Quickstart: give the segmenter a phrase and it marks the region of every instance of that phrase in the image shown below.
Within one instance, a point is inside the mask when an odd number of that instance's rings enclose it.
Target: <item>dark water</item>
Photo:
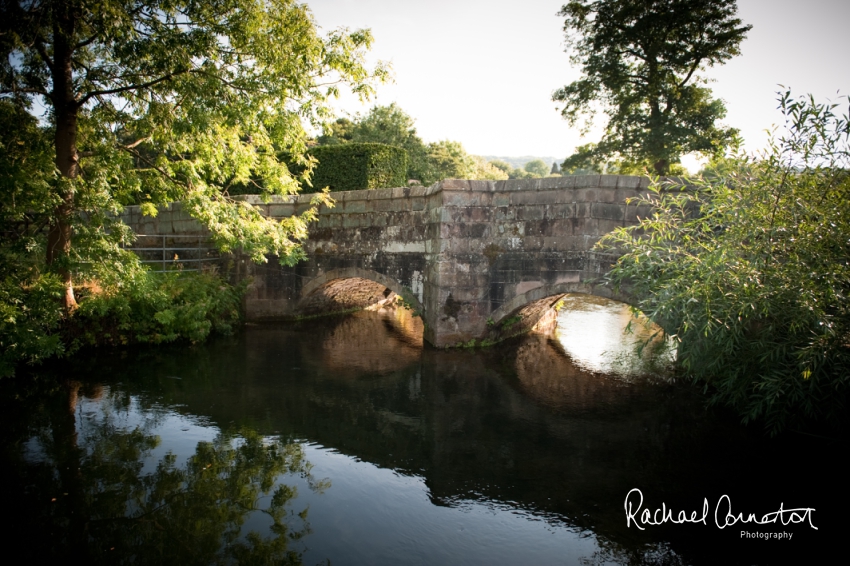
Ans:
[[[770,440],[726,413],[705,409],[700,396],[688,387],[643,377],[623,366],[623,335],[611,326],[593,341],[593,314],[606,310],[604,304],[567,305],[558,336],[530,335],[487,351],[438,351],[422,347],[418,323],[402,313],[367,313],[297,325],[248,326],[239,335],[202,345],[118,352],[97,352],[38,371],[28,391],[4,384],[2,478],[7,521],[2,535],[36,562],[65,561],[72,556],[92,563],[179,564],[238,563],[335,564],[785,564],[826,562],[843,546],[847,507],[846,440],[793,434]],[[709,514],[704,523],[627,526],[624,501],[632,488],[641,490],[646,508],[702,513],[705,499]],[[727,494],[734,513],[763,515],[784,508],[814,508],[803,523],[717,527],[714,510]],[[791,540],[743,539],[741,533],[790,533]]]

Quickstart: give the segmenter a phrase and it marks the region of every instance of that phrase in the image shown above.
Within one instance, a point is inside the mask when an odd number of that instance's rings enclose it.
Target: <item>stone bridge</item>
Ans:
[[[592,250],[599,238],[617,227],[636,223],[637,216],[650,212],[625,201],[646,191],[647,177],[595,175],[502,181],[447,180],[429,187],[409,187],[332,193],[337,203],[333,208],[322,207],[304,245],[309,259],[293,267],[280,266],[274,257],[261,266],[236,255],[228,270],[234,280],[252,279],[243,303],[247,321],[285,319],[358,309],[377,303],[401,300],[423,316],[426,340],[437,347],[500,339],[553,319],[553,308],[565,293],[586,293],[630,302],[628,296],[614,294],[601,280],[617,257]],[[137,207],[128,207],[123,218],[140,234],[181,234],[200,228],[174,205],[155,218],[141,216]],[[296,195],[263,203],[256,197],[245,197],[270,217],[281,218],[307,210],[312,195]]]

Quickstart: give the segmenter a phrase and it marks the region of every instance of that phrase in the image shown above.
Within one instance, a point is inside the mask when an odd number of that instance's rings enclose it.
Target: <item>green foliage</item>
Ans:
[[[353,119],[341,118],[326,127],[323,134],[318,140],[321,145],[334,145],[360,142],[385,144],[405,149],[408,155],[407,179],[417,180],[426,186],[447,178],[499,180],[507,178],[507,174],[478,156],[469,155],[459,142],[445,140],[434,143],[426,144],[417,136],[413,119],[394,103],[387,106],[375,106],[365,116],[355,115]],[[313,186],[323,186],[318,181]]]
[[[794,99],[788,91],[780,96],[780,106],[786,118],[786,131],[774,133],[769,149],[758,158],[726,158],[722,168],[683,187],[654,185],[649,199],[639,204],[651,205],[656,212],[642,217],[639,226],[619,229],[602,240],[607,247],[625,252],[610,275],[616,285],[628,286],[640,310],[678,339],[678,362],[692,377],[705,383],[714,401],[728,404],[740,411],[745,421],[760,420],[773,432],[811,419],[838,418],[844,409],[850,377],[850,209],[850,127],[847,116],[835,115],[836,104],[819,104],[811,99]]]
[[[735,0],[573,0],[564,5],[559,15],[566,17],[564,28],[572,63],[582,68],[582,78],[556,91],[552,99],[564,103],[562,114],[572,125],[585,115],[589,127],[598,108],[608,117],[605,133],[599,144],[583,146],[574,158],[564,162],[564,169],[588,169],[593,160],[614,160],[621,170],[650,168],[660,175],[668,174],[670,165],[678,162],[682,154],[692,153],[721,154],[737,131],[715,125],[726,115],[722,101],[713,98],[698,72],[706,67],[721,64],[739,53],[739,46],[752,26],[743,26],[735,16],[737,10]]]
[[[592,175],[596,174],[617,175],[634,175],[641,176],[649,174],[653,168],[648,162],[632,161],[621,158],[611,158],[598,151],[599,145],[591,143],[576,147],[575,153],[568,157],[562,164],[562,175]],[[678,163],[667,163],[666,175],[681,176],[687,175],[687,170]],[[736,147],[734,140],[730,143],[730,147]]]
[[[353,131],[356,125],[350,119],[343,117],[337,119],[331,123],[325,125],[322,135],[317,140],[320,145],[334,145],[353,141]]]
[[[196,342],[205,340],[211,332],[229,333],[239,318],[240,299],[244,289],[230,286],[215,275],[203,273],[155,273],[143,271],[120,286],[94,295],[82,301],[67,324],[67,340],[71,349],[86,345],[145,343],[156,344],[184,340]]]
[[[9,375],[18,361],[34,362],[88,342],[159,342],[182,338],[199,341],[213,329],[224,330],[235,317],[236,291],[199,277],[162,281],[142,271],[137,258],[121,246],[134,238],[128,227],[117,220],[124,204],[140,203],[147,212],[174,200],[210,230],[214,242],[225,252],[239,249],[260,263],[272,254],[290,266],[305,256],[300,244],[326,195],[318,194],[305,214],[278,221],[263,216],[256,208],[232,198],[230,189],[249,186],[262,196],[296,193],[312,171],[312,161],[305,156],[308,124],[319,128],[331,115],[330,102],[345,85],[363,98],[388,74],[382,63],[370,70],[363,59],[373,40],[369,30],[337,30],[321,36],[307,6],[291,0],[214,0],[198,2],[56,0],[45,2],[11,1],[0,4],[0,241],[0,375]],[[105,294],[92,296],[75,311],[74,280],[107,289]],[[276,157],[285,152],[298,167],[298,176]],[[74,341],[65,343],[58,334],[60,326],[70,330]],[[39,126],[35,114],[46,115],[48,126]],[[51,301],[61,301],[64,314]]]
[[[428,144],[428,168],[425,176],[426,184],[434,183],[446,179],[475,179],[497,181],[509,178],[504,169],[486,161],[483,157],[468,154],[459,141],[445,140]]]
[[[424,181],[427,185],[429,180],[433,182],[449,178],[458,179],[473,179],[477,167],[475,159],[465,151],[461,143],[448,140],[443,140],[428,145],[428,168]]]
[[[347,118],[340,118],[325,128],[325,134],[318,139],[320,144],[327,145],[352,142],[379,143],[399,147],[406,150],[409,158],[407,178],[426,182],[427,158],[428,148],[416,132],[413,119],[394,103],[387,106],[375,106],[364,116],[356,115],[352,121]]]
[[[500,160],[493,160],[489,162],[491,166],[500,170],[505,174],[508,175],[512,172],[514,168],[508,163],[504,161]]]
[[[16,365],[20,363],[35,364],[47,358],[63,353],[65,348],[59,333],[59,329],[63,314],[59,300],[62,294],[63,285],[55,275],[38,276],[21,270],[9,270],[6,263],[0,269],[3,278],[0,282],[0,378],[14,375]]]
[[[508,175],[505,171],[489,162],[481,156],[473,155],[472,157],[475,163],[475,167],[471,179],[478,180],[503,180],[508,179]]]
[[[4,100],[0,100],[0,225],[2,242],[7,245],[31,238],[37,231],[36,226],[45,222],[47,216],[56,203],[50,200],[51,185],[54,181],[54,157],[49,132],[38,126],[37,120],[22,108]]]
[[[534,174],[524,169],[515,168],[511,171],[509,175],[509,179],[528,179],[535,178]]]
[[[606,162],[605,158],[597,152],[597,144],[590,143],[578,146],[573,154],[566,158],[562,165],[562,174],[567,175],[609,174],[613,167]]]
[[[532,160],[524,165],[524,170],[532,174],[534,177],[539,178],[545,177],[550,173],[550,169],[543,160]]]
[[[35,119],[18,106],[3,100],[0,104],[0,258],[0,377],[13,376],[18,363],[35,364],[47,358],[66,354],[85,344],[147,342],[165,342],[179,339],[202,340],[212,331],[226,332],[238,315],[240,291],[209,275],[163,277],[143,271],[136,256],[120,248],[121,238],[132,238],[124,226],[95,206],[106,202],[97,195],[86,195],[93,210],[72,218],[76,239],[69,258],[75,265],[75,272],[80,279],[95,283],[105,291],[83,299],[78,310],[64,314],[60,301],[63,293],[63,280],[45,267],[46,225],[50,223],[56,201],[51,192],[57,181],[50,131],[38,126]]]
[[[348,143],[337,145],[320,146],[309,149],[308,154],[317,161],[312,178],[312,186],[319,189],[329,187],[331,192],[342,191],[407,186],[408,156],[404,149],[378,143]]]
[[[458,179],[485,180],[503,180],[509,178],[504,170],[488,162],[482,157],[467,153],[461,143],[448,140],[428,144],[427,151],[427,169],[424,179],[427,184],[451,178]]]
[[[45,241],[43,233],[50,212],[55,204],[50,197],[50,186],[53,181],[53,157],[48,133],[39,128],[35,119],[22,109],[5,101],[0,101],[0,377],[13,375],[17,363],[35,363],[64,351],[64,346],[58,332],[63,315],[59,299],[62,295],[62,283],[54,274],[44,273],[43,264]]]

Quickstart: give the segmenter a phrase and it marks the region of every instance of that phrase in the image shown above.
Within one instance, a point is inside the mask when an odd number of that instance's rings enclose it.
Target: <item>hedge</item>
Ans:
[[[311,180],[313,189],[318,190],[329,187],[332,192],[407,186],[408,154],[403,148],[376,143],[347,143],[334,145],[319,146],[309,149],[307,153],[318,161]]]

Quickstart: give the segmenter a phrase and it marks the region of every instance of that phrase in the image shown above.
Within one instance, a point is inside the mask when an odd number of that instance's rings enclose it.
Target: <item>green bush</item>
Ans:
[[[121,345],[135,343],[157,344],[182,340],[197,342],[205,340],[211,332],[229,333],[239,317],[240,300],[243,288],[230,286],[217,276],[203,273],[163,273],[141,272],[120,288],[93,295],[80,303],[79,307],[68,320],[66,332],[70,350],[87,345]]]
[[[678,339],[678,362],[690,376],[704,384],[713,401],[733,406],[748,421],[761,421],[771,432],[821,419],[839,421],[844,414],[850,383],[850,241],[850,121],[833,113],[837,105],[816,104],[812,99],[794,99],[787,92],[780,97],[780,107],[786,115],[786,130],[773,138],[767,151],[756,158],[728,158],[712,174],[691,181],[691,191],[664,190],[657,184],[647,201],[656,211],[635,227],[618,229],[602,242],[625,252],[611,274],[614,284],[628,284],[640,310]]]
[[[62,318],[62,309],[59,301],[64,288],[60,280],[53,274],[35,275],[25,280],[7,277],[0,281],[0,377],[14,376],[16,365],[21,363],[34,364],[52,356],[59,355],[65,350],[60,336],[59,329]]]
[[[158,344],[182,340],[193,342],[203,341],[213,332],[227,334],[239,319],[240,300],[245,286],[234,287],[211,274],[152,273],[147,271],[135,271],[123,279],[120,284],[104,291],[88,295],[84,291],[78,308],[69,314],[64,314],[59,301],[64,288],[60,280],[52,273],[17,279],[7,277],[0,281],[0,377],[14,376],[16,367],[22,364],[36,364],[52,357],[72,354],[84,346],[123,345],[138,343]],[[18,275],[26,275],[20,269]]]
[[[375,143],[349,143],[343,144],[313,147],[307,153],[318,161],[313,172],[311,181],[313,189],[317,191],[329,186],[331,192],[407,186],[408,154],[403,148]]]

